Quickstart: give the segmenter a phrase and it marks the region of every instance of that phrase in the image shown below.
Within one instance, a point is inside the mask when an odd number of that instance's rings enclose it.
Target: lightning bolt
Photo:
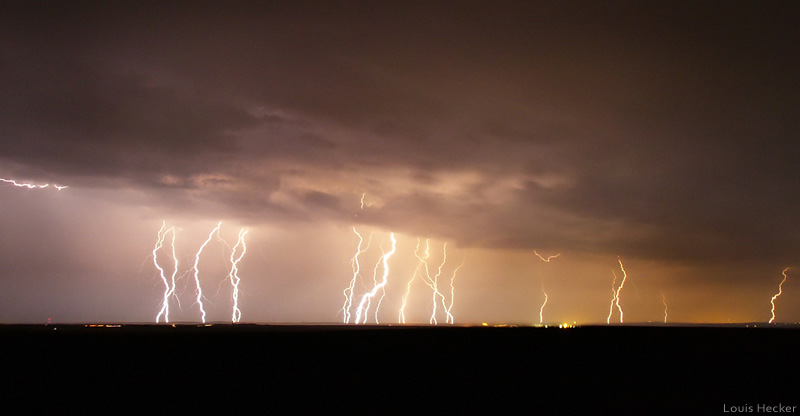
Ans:
[[[199,278],[199,261],[201,253],[213,237],[216,232],[217,236],[222,223],[220,221],[217,226],[209,233],[208,237],[196,253],[194,265],[192,270],[194,270],[194,279],[196,286],[196,301],[199,307],[201,314],[201,319],[204,324],[206,321],[206,312],[203,305],[203,296]]]
[[[439,267],[437,272],[431,282],[433,291],[433,297],[432,295],[433,303],[432,314],[429,322],[435,325],[438,323],[436,319],[437,303],[437,294],[441,299],[442,305],[444,310],[446,311],[445,300],[444,296],[441,293],[438,288],[438,279],[442,272],[443,267],[446,262],[446,250],[447,242],[445,242],[443,248],[443,257],[442,262]],[[446,322],[449,321],[449,315],[446,319]]]
[[[548,301],[548,296],[544,288],[544,279],[542,276],[541,281],[541,290],[544,295],[544,299],[542,304],[540,308],[540,324],[543,323],[543,311]],[[546,258],[541,255],[534,249],[534,254],[545,263],[550,263],[552,259],[559,257],[562,253],[558,253],[554,255],[550,256]]]
[[[353,301],[353,293],[357,279],[360,275],[360,264],[358,260],[358,257],[369,249],[372,237],[372,232],[370,234],[366,247],[362,250],[363,238],[360,233],[358,233],[354,225],[353,231],[359,239],[359,241],[355,255],[351,258],[351,264],[353,271],[353,276],[348,287],[343,292],[345,299],[342,309],[343,315],[343,323],[349,323],[351,316],[350,311]]]
[[[241,320],[241,312],[238,306],[239,285],[240,279],[238,275],[238,264],[246,253],[246,246],[244,237],[249,232],[243,228],[239,232],[237,244],[233,248],[230,258],[231,264],[231,269],[229,276],[231,282],[232,288],[233,309],[232,316],[232,322],[237,323]],[[235,257],[235,253],[239,247],[241,247],[241,251],[238,257]]]
[[[539,254],[536,250],[534,250],[534,254],[543,261],[549,263],[550,263],[552,259],[559,257],[562,254],[560,253],[545,258]]]
[[[618,257],[618,261],[620,265],[621,270],[623,274],[623,277],[621,282],[615,293],[615,303],[620,313],[620,323],[624,323],[623,316],[623,311],[619,303],[620,297],[620,293],[625,283],[627,276],[626,272],[623,265],[621,258]]]
[[[405,318],[404,311],[411,286],[417,275],[419,275],[423,281],[432,291],[432,312],[428,323],[436,325],[439,323],[436,317],[439,301],[445,313],[447,323],[453,323],[454,319],[450,311],[453,305],[454,281],[457,271],[463,264],[456,269],[453,274],[450,281],[451,289],[451,301],[449,307],[446,303],[445,297],[438,288],[438,281],[441,274],[447,258],[446,248],[447,242],[444,243],[443,250],[443,258],[436,274],[432,278],[427,260],[430,256],[430,239],[426,239],[426,247],[424,257],[419,255],[419,246],[420,240],[418,239],[417,247],[415,251],[415,255],[419,262],[412,278],[407,285],[407,290],[404,296],[402,306],[400,312],[400,322],[405,323]],[[424,265],[424,276],[421,272]]]
[[[614,276],[612,283],[612,298],[610,306],[609,314],[607,318],[607,323],[609,323],[613,313],[614,306],[616,306],[619,311],[620,315],[620,323],[623,323],[623,311],[619,303],[620,297],[620,293],[624,285],[627,278],[627,275],[622,262],[621,258],[618,257],[618,261],[620,265],[620,268],[623,274],[622,280],[619,286],[615,288],[616,279],[617,279],[616,273],[612,269],[612,273]]]
[[[54,185],[48,184],[38,184],[40,185],[30,183],[20,182],[15,181],[15,180],[0,178],[1,182],[9,183],[16,187],[22,187],[30,189],[43,189],[52,186],[58,190],[64,189],[69,187],[68,186],[64,186],[53,184]]]
[[[382,289],[387,284],[389,272],[390,271],[388,263],[389,258],[396,252],[396,241],[393,231],[390,235],[392,243],[392,247],[389,252],[382,255],[381,257],[383,265],[383,276],[381,282],[375,285],[369,293],[364,294],[356,310],[356,317],[355,322],[358,323],[361,321],[362,311],[363,310],[365,316],[367,311],[366,312],[365,304],[373,297],[377,294],[378,290]],[[363,321],[366,322],[366,315]]]
[[[771,302],[772,308],[771,310],[772,316],[770,320],[769,319],[769,323],[773,323],[775,319],[775,306],[774,302],[782,293],[782,285],[786,282],[787,278],[786,272],[791,268],[787,267],[782,271],[783,277],[783,279],[779,285],[779,289],[778,293],[773,296],[772,295]]]
[[[616,298],[616,291],[615,287],[616,281],[616,273],[612,270],[613,279],[612,282],[612,289],[611,287],[612,294],[612,298],[610,304],[609,314],[607,318],[607,324],[610,324],[610,320],[612,316],[613,312],[614,303]]]
[[[174,243],[175,237],[175,231],[174,227],[167,228],[166,223],[162,220],[162,225],[158,233],[156,242],[152,252],[153,261],[155,266],[159,272],[161,278],[164,283],[165,287],[161,308],[156,318],[156,324],[160,321],[161,317],[164,316],[165,323],[169,323],[169,299],[175,292],[175,278],[178,268],[178,261],[175,255],[175,247]],[[158,262],[158,253],[163,247],[164,242],[168,233],[172,233],[172,255],[174,262],[174,271],[171,278],[172,285],[167,278],[164,269]]]
[[[668,315],[668,308],[663,290],[661,290],[662,302],[664,306],[664,321],[665,325],[667,323]]]
[[[360,276],[360,264],[358,260],[359,256],[368,250],[370,246],[373,234],[371,231],[366,247],[362,249],[363,239],[362,235],[357,231],[355,225],[351,228],[358,238],[359,240],[354,256],[351,259],[351,266],[353,270],[353,276],[348,287],[343,290],[343,294],[345,298],[342,308],[343,318],[343,323],[350,323],[351,315],[351,311],[356,282]],[[363,211],[366,202],[364,202],[366,193],[362,193],[360,201],[360,209]],[[376,271],[380,262],[380,258],[376,265],[373,275],[374,282],[377,286]],[[376,311],[376,321],[377,319],[377,309]],[[367,309],[369,306],[369,301],[367,305]]]
[[[386,295],[385,285],[384,287],[381,287],[381,296],[378,301],[378,303],[376,307],[374,315],[375,323],[378,324],[380,323],[378,317],[378,313],[381,306],[382,302]]]
[[[544,300],[540,308],[540,324],[543,323],[543,311],[548,301],[548,296],[545,290],[544,289],[544,281],[542,278],[542,283],[541,290],[544,295]]]
[[[425,260],[419,256],[420,243],[420,239],[418,236],[416,248],[414,253],[419,261],[414,272],[411,279],[407,282],[407,289],[402,299],[402,304],[399,313],[399,322],[404,324],[406,323],[404,311],[407,304],[407,300],[409,296],[410,292],[411,286],[413,282],[419,274],[422,266],[426,264]],[[426,240],[426,259],[429,255],[429,240]]]
[[[380,266],[383,260],[383,256],[386,254],[381,244],[380,248],[381,250],[381,255],[378,259],[373,269],[373,288],[379,285],[377,274]],[[364,309],[364,321],[361,323],[367,323],[367,313],[371,306],[371,298],[369,298]],[[379,309],[379,305],[376,309],[375,315],[376,323],[378,323],[377,318],[377,314]]]
[[[456,276],[456,272],[464,266],[465,262],[465,258],[463,258],[461,263],[453,272],[453,274],[450,280],[450,286],[451,290],[450,303],[446,310],[449,321],[450,324],[454,324],[454,320],[453,316],[450,311],[451,311],[454,301],[454,293],[455,295],[454,287],[454,283]]]

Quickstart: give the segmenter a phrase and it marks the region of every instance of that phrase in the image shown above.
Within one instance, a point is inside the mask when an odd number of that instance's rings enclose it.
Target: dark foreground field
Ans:
[[[190,410],[203,410],[202,414],[286,414],[287,405],[296,414],[332,414],[344,409],[350,414],[433,414],[579,413],[600,414],[607,410],[638,414],[657,412],[716,414],[732,406],[797,405],[800,413],[800,329],[795,327],[745,328],[717,327],[582,327],[569,329],[516,327],[387,327],[212,325],[90,327],[81,325],[22,326],[0,325],[3,395],[34,412],[42,406],[61,414],[71,410],[142,414],[155,410],[184,415]]]

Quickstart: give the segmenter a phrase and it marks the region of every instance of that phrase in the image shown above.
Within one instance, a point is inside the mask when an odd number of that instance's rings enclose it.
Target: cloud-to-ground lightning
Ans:
[[[166,222],[162,222],[155,245],[152,251],[153,262],[165,286],[161,308],[156,318],[157,324],[164,316],[164,322],[169,323],[169,311],[170,301],[173,297],[180,307],[180,299],[177,293],[176,280],[192,272],[194,279],[196,295],[195,301],[198,305],[202,322],[206,323],[206,312],[203,299],[205,299],[199,277],[200,268],[199,264],[201,255],[214,236],[231,251],[229,258],[230,264],[230,272],[219,284],[229,281],[232,287],[232,296],[233,308],[231,321],[237,324],[241,319],[241,311],[239,307],[239,284],[241,280],[239,273],[239,265],[247,251],[245,239],[248,232],[245,228],[240,229],[237,242],[232,248],[220,235],[221,222],[213,229],[195,254],[193,266],[186,271],[178,278],[179,263],[175,243],[176,227],[167,227]],[[159,259],[159,251],[166,251],[167,237],[171,232],[172,236],[169,241],[174,267],[171,277],[167,278],[166,272]]]
[[[544,296],[544,300],[540,308],[540,314],[539,312],[540,320],[540,324],[543,323],[543,312],[546,305],[548,301],[548,296],[544,288],[544,282],[542,278],[542,281],[541,290]]]
[[[239,232],[237,244],[233,247],[230,258],[231,264],[231,269],[229,276],[231,282],[232,288],[233,309],[232,316],[232,322],[237,323],[241,320],[241,312],[238,306],[239,285],[240,279],[238,275],[238,264],[246,253],[247,247],[246,249],[245,237],[248,231],[243,228]],[[234,256],[238,248],[241,247],[240,253],[238,257]]]
[[[607,324],[610,324],[610,320],[613,314],[614,302],[615,302],[616,294],[616,290],[615,286],[616,282],[616,273],[612,270],[613,279],[612,282],[612,286],[611,290],[612,294],[609,310],[609,313],[607,319]]]
[[[165,287],[161,308],[156,318],[156,323],[158,323],[163,315],[165,323],[169,323],[169,300],[175,293],[175,279],[178,268],[178,260],[175,254],[175,231],[174,227],[167,228],[165,222],[162,222],[162,225],[158,233],[157,240],[152,252],[153,262],[159,273]],[[172,238],[171,242],[172,250],[172,255],[174,263],[174,270],[171,277],[171,285],[166,276],[164,269],[158,262],[158,252],[162,249],[167,233],[172,233]]]
[[[443,248],[443,257],[442,262],[439,267],[437,272],[434,276],[431,282],[433,293],[432,300],[433,298],[433,307],[431,317],[429,322],[433,324],[438,324],[436,319],[437,303],[437,295],[441,298],[442,306],[446,312],[446,309],[444,295],[442,295],[438,288],[438,283],[439,277],[442,273],[442,269],[446,262],[446,252],[447,242],[445,242]],[[446,322],[449,321],[449,316],[446,317]]]
[[[421,239],[417,238],[417,243],[416,248],[414,254],[419,260],[412,276],[409,280],[407,284],[407,289],[402,299],[401,307],[399,313],[399,322],[406,324],[405,315],[405,308],[407,304],[407,300],[409,296],[412,283],[420,272],[421,268],[426,264],[424,260],[419,255],[420,244],[420,240]],[[429,255],[429,240],[426,240],[426,259]]]
[[[542,276],[541,281],[541,291],[544,295],[544,299],[542,304],[540,308],[540,324],[543,323],[543,312],[546,305],[548,301],[548,296],[544,288],[544,279]],[[534,254],[545,263],[550,263],[552,259],[559,257],[562,253],[558,253],[554,255],[550,256],[546,258],[541,255],[534,249]]]
[[[618,257],[618,260],[623,276],[619,286],[615,290],[616,277],[616,273],[612,272],[614,276],[614,280],[612,282],[612,289],[613,297],[611,303],[609,314],[607,319],[607,323],[609,323],[613,313],[614,306],[616,306],[619,311],[620,315],[620,323],[624,323],[624,318],[623,310],[619,302],[620,300],[620,293],[625,283],[627,278],[627,274],[624,268],[621,258]]]
[[[390,251],[386,253],[381,257],[383,266],[383,276],[381,281],[368,293],[364,294],[356,310],[356,316],[355,323],[361,322],[362,310],[364,315],[364,322],[366,322],[366,310],[365,305],[370,299],[376,295],[378,291],[384,287],[387,283],[390,269],[388,261],[395,252],[396,250],[396,241],[393,231],[390,235],[392,243],[392,247]]]
[[[64,189],[69,187],[68,186],[64,186],[53,184],[35,184],[23,182],[19,182],[10,179],[0,178],[0,182],[8,183],[16,187],[22,187],[30,189],[43,189],[51,186],[58,190]]]
[[[782,293],[782,285],[786,282],[787,278],[787,274],[785,273],[791,268],[787,267],[782,271],[783,277],[783,278],[779,285],[779,292],[772,296],[771,301],[772,309],[771,307],[771,312],[772,316],[770,320],[769,319],[769,323],[773,323],[775,319],[775,301]]]
[[[668,318],[668,308],[663,290],[661,290],[662,302],[662,303],[664,306],[664,322],[666,325]]]
[[[354,233],[355,233],[359,240],[356,252],[351,259],[351,264],[353,271],[353,275],[348,287],[344,289],[343,294],[345,298],[342,308],[343,316],[343,323],[349,323],[351,318],[350,310],[353,302],[353,294],[357,280],[360,276],[360,269],[359,256],[368,250],[372,239],[372,232],[370,235],[366,246],[362,250],[363,238],[362,236],[356,229],[354,225],[352,229]]]
[[[351,266],[353,271],[353,275],[348,287],[344,289],[343,294],[345,298],[342,308],[343,318],[343,323],[350,323],[351,317],[351,310],[353,303],[353,297],[357,281],[361,277],[360,268],[359,256],[367,251],[370,247],[373,233],[370,233],[366,246],[362,249],[363,241],[363,237],[357,230],[354,225],[352,228],[354,234],[358,237],[359,241],[354,255],[351,259]],[[360,201],[360,209],[363,210],[365,205],[365,199],[366,193],[362,193]]]
[[[450,294],[450,302],[446,310],[449,324],[454,324],[454,318],[451,312],[454,302],[455,288],[454,283],[458,270],[464,266],[465,262],[465,257],[461,263],[453,272],[450,282],[451,293]]]
[[[376,306],[374,314],[374,319],[376,324],[380,324],[378,315],[380,308],[384,299],[386,295],[386,289],[385,284],[381,289],[381,295]]]
[[[623,274],[623,277],[619,287],[617,289],[615,296],[615,302],[620,314],[620,323],[624,322],[623,316],[624,316],[622,308],[619,303],[620,299],[620,293],[625,284],[627,278],[627,274],[624,268],[621,258],[617,258],[620,265],[620,268]]]
[[[381,244],[381,247],[380,245],[381,255],[376,262],[373,268],[373,287],[377,287],[379,285],[378,278],[378,270],[383,262],[383,257],[386,253]],[[372,296],[367,301],[366,305],[364,308],[364,319],[362,323],[366,323],[368,319],[367,314],[371,306]],[[375,315],[375,319],[377,325],[378,322],[378,314],[380,307],[380,303],[376,308]],[[382,287],[382,297],[385,296],[385,287]]]
[[[209,233],[208,237],[198,250],[195,256],[195,260],[193,268],[194,274],[194,279],[196,286],[196,299],[201,315],[201,320],[204,324],[206,321],[206,312],[203,303],[203,296],[199,278],[199,261],[203,250],[211,240],[216,232],[217,234],[221,225],[220,221],[215,228]]]
[[[407,289],[403,297],[402,305],[399,314],[399,321],[406,324],[405,315],[405,309],[412,284],[418,275],[424,283],[432,290],[432,312],[429,321],[430,324],[438,325],[438,320],[436,317],[438,310],[439,302],[445,315],[445,322],[453,324],[454,320],[453,316],[451,312],[454,296],[454,281],[457,271],[463,266],[463,262],[459,267],[455,269],[450,281],[451,291],[451,295],[450,304],[448,305],[445,297],[439,289],[439,278],[442,274],[443,269],[447,259],[447,254],[446,250],[447,244],[445,241],[443,248],[443,258],[435,275],[431,276],[428,260],[430,256],[430,239],[426,239],[426,245],[424,257],[420,255],[420,239],[418,239],[414,255],[418,259],[418,263],[413,275],[407,284]]]

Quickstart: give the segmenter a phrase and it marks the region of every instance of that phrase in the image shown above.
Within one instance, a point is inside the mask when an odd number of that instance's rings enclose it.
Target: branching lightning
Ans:
[[[69,187],[68,186],[64,186],[53,184],[34,184],[22,182],[18,182],[14,180],[1,178],[0,179],[1,182],[9,183],[16,187],[22,187],[30,189],[43,189],[51,186],[58,190],[64,189]]]
[[[619,304],[620,298],[620,293],[625,283],[627,278],[627,274],[624,268],[621,258],[618,257],[618,261],[620,265],[620,268],[623,274],[623,277],[619,286],[615,288],[616,278],[616,273],[612,271],[614,278],[612,282],[612,289],[613,297],[611,303],[609,314],[607,319],[607,323],[609,323],[613,313],[613,309],[615,305],[619,311],[620,315],[620,323],[624,323],[623,316],[623,311],[621,305]]]
[[[446,262],[446,250],[447,242],[445,242],[443,248],[443,257],[442,262],[439,267],[437,272],[431,281],[433,305],[431,317],[429,322],[432,324],[438,324],[436,319],[437,303],[437,296],[440,296],[443,308],[446,312],[445,299],[441,293],[438,288],[438,279],[442,272],[442,268]],[[446,317],[446,322],[449,321],[449,316]]]
[[[353,293],[355,288],[356,282],[360,276],[360,265],[358,257],[369,249],[372,237],[372,232],[370,234],[366,247],[362,249],[363,239],[360,233],[358,233],[354,225],[352,229],[359,239],[359,241],[355,255],[351,258],[351,264],[353,271],[353,276],[348,287],[343,292],[345,299],[342,309],[343,315],[343,323],[347,324],[350,322],[351,316],[350,310],[353,302]]]
[[[613,309],[616,297],[616,291],[615,287],[616,281],[616,274],[612,269],[612,274],[613,276],[611,292],[612,292],[612,296],[610,304],[609,313],[607,319],[607,324],[610,324],[610,320],[612,316],[613,312]]]
[[[620,314],[620,323],[624,323],[623,316],[623,311],[619,303],[620,299],[620,293],[625,283],[627,278],[627,274],[624,268],[621,258],[617,258],[620,265],[620,268],[623,274],[623,277],[619,287],[617,289],[615,297],[615,302]]]
[[[454,318],[451,312],[454,300],[454,282],[457,272],[463,265],[463,263],[454,270],[450,282],[450,302],[448,306],[446,298],[439,289],[439,278],[442,274],[443,269],[446,263],[447,257],[446,249],[447,243],[445,242],[443,248],[443,257],[436,274],[432,277],[430,272],[428,260],[430,256],[430,239],[426,239],[426,244],[424,256],[420,256],[420,239],[418,238],[417,245],[414,253],[418,263],[413,275],[407,284],[407,289],[403,297],[402,305],[399,312],[399,321],[406,324],[405,313],[405,309],[412,285],[418,275],[432,291],[432,312],[428,323],[436,325],[439,323],[436,317],[440,303],[445,315],[445,323],[454,323]]]
[[[241,312],[238,306],[239,285],[240,279],[238,275],[238,264],[242,259],[246,252],[246,246],[244,237],[249,232],[243,228],[239,232],[237,244],[233,247],[230,258],[231,264],[231,269],[229,276],[231,282],[232,288],[233,309],[232,316],[232,323],[238,323],[241,318]],[[242,248],[238,257],[235,256],[236,251],[240,247]]]
[[[450,324],[454,324],[454,318],[451,312],[454,302],[454,296],[455,292],[454,287],[454,283],[458,270],[464,266],[465,262],[465,258],[463,258],[461,263],[453,272],[453,274],[450,280],[450,286],[451,290],[450,297],[450,301],[449,305],[446,310],[448,319]]]
[[[373,298],[380,292],[374,313],[375,324],[379,324],[379,310],[387,294],[386,289],[389,271],[388,260],[396,251],[396,240],[393,232],[391,234],[392,248],[388,253],[381,247],[381,255],[373,269],[373,289],[362,296],[360,301],[355,310],[355,320],[352,313],[353,300],[359,279],[363,279],[361,272],[361,256],[369,249],[372,238],[371,233],[368,241],[365,246],[362,234],[353,225],[352,229],[358,240],[355,252],[350,261],[353,273],[349,284],[342,292],[344,299],[341,310],[343,323],[347,324],[352,321],[357,324],[367,322]],[[413,282],[419,276],[432,291],[432,312],[430,320],[430,324],[438,324],[436,317],[439,306],[444,311],[446,323],[453,323],[454,319],[451,311],[453,306],[455,289],[454,282],[458,271],[464,263],[454,270],[450,282],[450,300],[448,305],[446,297],[439,289],[439,279],[443,272],[447,257],[446,250],[447,242],[443,248],[443,258],[436,274],[432,276],[430,272],[427,260],[430,256],[430,239],[426,240],[426,247],[424,257],[420,254],[420,239],[418,238],[414,254],[419,261],[413,273],[406,286],[406,291],[403,296],[398,319],[400,323],[406,323],[405,311]],[[360,201],[360,209],[364,211],[366,193],[362,193]],[[378,270],[383,264],[383,277],[379,281]]]
[[[199,278],[199,261],[201,253],[213,237],[214,234],[219,232],[219,228],[222,226],[220,221],[217,226],[210,232],[208,237],[198,250],[195,256],[195,260],[193,268],[194,272],[194,279],[196,286],[196,301],[198,305],[199,309],[201,313],[201,320],[204,324],[206,321],[206,312],[203,305],[203,296]]]
[[[534,249],[534,254],[543,261],[548,263],[552,261],[551,260],[560,256],[562,254],[560,253],[556,254],[545,258],[541,255],[535,250]]]
[[[241,280],[239,274],[239,265],[248,250],[244,239],[249,232],[243,228],[239,231],[237,243],[232,247],[220,236],[221,221],[211,232],[195,254],[193,266],[187,270],[180,276],[178,276],[179,264],[175,243],[176,227],[166,227],[166,222],[162,221],[162,225],[158,233],[157,240],[152,251],[153,262],[164,284],[165,288],[160,310],[156,318],[157,324],[164,316],[164,322],[169,324],[169,307],[170,301],[173,296],[180,307],[180,301],[176,288],[176,281],[191,273],[193,274],[196,291],[196,302],[199,308],[202,322],[206,323],[206,312],[203,301],[204,297],[199,276],[199,267],[200,257],[206,247],[211,241],[215,234],[218,240],[224,244],[231,252],[229,257],[230,265],[230,271],[220,284],[229,281],[232,287],[232,299],[233,305],[232,322],[236,323],[241,321],[241,311],[239,307],[239,284]],[[165,269],[158,260],[159,251],[166,250],[167,235],[172,234],[170,242],[171,256],[174,262],[174,268],[170,278],[168,278]]]
[[[174,295],[175,291],[175,278],[178,268],[178,260],[175,254],[175,231],[174,227],[167,228],[165,222],[163,222],[159,231],[156,243],[152,252],[153,261],[155,266],[159,272],[161,278],[164,283],[165,287],[161,308],[155,319],[157,324],[163,315],[165,323],[169,323],[169,303],[170,297]],[[172,250],[172,255],[174,262],[174,270],[171,277],[171,283],[167,278],[163,267],[161,267],[158,261],[158,252],[163,246],[167,233],[172,233],[172,238],[171,242]]]
[[[769,319],[769,323],[773,323],[775,319],[775,305],[774,301],[782,294],[782,285],[786,282],[787,278],[787,274],[785,273],[791,268],[787,267],[782,271],[783,277],[783,279],[779,285],[779,290],[771,299],[771,303],[772,307],[771,312],[772,316],[770,320]]]
[[[540,324],[543,323],[543,312],[546,305],[548,301],[548,296],[544,288],[544,279],[545,278],[541,277],[541,291],[544,296],[543,302],[540,308]],[[546,258],[541,255],[534,249],[534,254],[545,263],[550,263],[552,259],[559,257],[562,253],[558,253],[554,255],[550,256]]]
[[[420,239],[417,237],[417,243],[414,254],[419,260],[411,279],[407,282],[407,289],[402,299],[402,304],[399,313],[399,322],[404,324],[406,323],[405,316],[405,309],[410,292],[412,283],[420,272],[421,268],[427,264],[423,258],[419,256],[420,243]],[[429,256],[429,240],[426,240],[426,255],[425,259]]]
[[[373,271],[373,287],[379,286],[378,277],[378,270],[383,260],[383,257],[386,253],[381,244],[380,248],[381,250],[381,255],[376,262]],[[366,323],[368,319],[367,314],[371,306],[372,297],[370,297],[367,301],[366,305],[364,309],[364,321],[361,323]],[[375,316],[376,324],[379,323],[377,316],[379,309],[380,304],[376,309]],[[384,293],[385,295],[385,290],[383,287]],[[358,321],[355,322],[358,323]]]
[[[373,234],[371,231],[366,247],[362,249],[363,241],[363,237],[357,230],[355,226],[351,228],[359,240],[354,256],[351,259],[351,266],[353,271],[353,275],[348,287],[343,290],[344,300],[342,308],[343,318],[343,323],[350,323],[351,317],[351,311],[356,284],[361,276],[360,271],[361,268],[359,260],[359,256],[367,251],[370,247]],[[362,193],[360,201],[360,209],[363,211],[365,204],[365,199],[366,193]],[[376,275],[378,267],[380,263],[380,259],[376,265],[373,276],[374,284],[377,285]],[[376,312],[376,320],[377,318],[377,310]]]
[[[366,323],[366,317],[367,309],[366,304],[371,298],[375,296],[380,289],[384,288],[388,281],[389,270],[390,272],[388,261],[391,256],[396,252],[396,240],[393,232],[390,235],[392,243],[392,247],[390,251],[381,256],[383,267],[383,276],[381,282],[375,285],[369,293],[364,294],[356,310],[356,316],[355,323],[361,322],[362,312],[363,310],[364,320],[362,323]]]

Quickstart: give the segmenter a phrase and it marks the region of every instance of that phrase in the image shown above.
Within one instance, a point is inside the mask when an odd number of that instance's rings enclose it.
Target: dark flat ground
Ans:
[[[298,414],[369,414],[404,413],[419,414],[552,414],[599,413],[642,414],[664,411],[675,414],[718,414],[725,405],[770,404],[800,405],[800,328],[791,326],[749,328],[735,327],[583,327],[566,329],[519,327],[401,327],[213,325],[90,327],[81,325],[0,325],[3,394],[7,399],[23,402],[32,413],[42,406],[60,413],[84,412],[144,414],[155,410],[184,415],[191,409],[202,410],[201,414],[286,414],[287,405]]]

